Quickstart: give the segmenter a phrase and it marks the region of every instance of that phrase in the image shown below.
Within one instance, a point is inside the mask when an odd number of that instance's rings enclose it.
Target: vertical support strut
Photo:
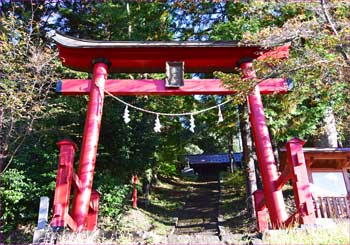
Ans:
[[[287,214],[285,208],[282,191],[277,189],[275,186],[275,182],[278,178],[277,167],[275,163],[272,146],[264,113],[264,108],[262,103],[260,91],[257,85],[253,91],[248,97],[250,112],[250,120],[252,127],[253,135],[256,148],[259,167],[261,172],[264,189],[264,194],[272,225],[273,228],[279,228],[287,218]],[[241,67],[245,79],[256,79],[256,75],[253,69],[253,65],[251,62],[241,63]]]
[[[96,230],[97,226],[98,213],[99,209],[99,204],[100,194],[98,191],[94,190],[92,190],[91,194],[91,198],[89,210],[88,216],[87,229],[87,230],[92,231]]]
[[[268,224],[266,210],[266,206],[264,198],[264,194],[262,190],[257,190],[253,193],[254,197],[254,202],[256,215],[257,223],[257,230],[260,232],[267,230],[268,230]]]
[[[315,224],[316,222],[315,209],[313,203],[309,182],[307,170],[304,156],[302,148],[305,142],[297,138],[292,138],[286,145],[288,156],[288,163],[290,167],[292,174],[292,181],[295,200],[296,206],[300,216],[299,222],[302,224]]]
[[[73,201],[72,217],[76,221],[78,232],[86,229],[91,194],[96,157],[101,122],[103,109],[104,95],[104,87],[107,76],[108,67],[106,63],[95,63],[93,69],[93,74],[90,86],[91,87],[90,91],[87,114],[85,122],[84,132],[80,155],[78,171],[78,176],[81,184],[80,189],[76,189]]]
[[[54,198],[53,209],[53,217],[51,222],[51,226],[57,228],[63,228],[66,224],[66,220],[65,218],[68,213],[71,188],[73,171],[75,150],[76,152],[77,148],[75,143],[71,141],[66,139],[61,141],[57,143],[60,151],[58,169],[56,181],[56,186]]]

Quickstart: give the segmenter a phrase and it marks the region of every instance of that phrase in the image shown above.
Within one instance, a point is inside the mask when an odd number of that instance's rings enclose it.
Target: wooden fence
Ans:
[[[319,218],[350,218],[350,213],[349,209],[350,209],[349,203],[346,197],[318,197],[315,201],[315,205],[316,217]]]

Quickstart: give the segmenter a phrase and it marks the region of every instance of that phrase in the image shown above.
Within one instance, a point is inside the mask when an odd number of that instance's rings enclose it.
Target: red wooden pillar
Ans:
[[[257,223],[257,229],[260,233],[261,232],[265,230],[268,230],[268,225],[266,209],[266,205],[264,199],[264,194],[262,190],[257,190],[253,193],[254,199],[254,203],[256,215]]]
[[[53,209],[53,217],[51,223],[51,227],[65,227],[66,223],[65,218],[68,213],[71,188],[72,179],[74,162],[74,157],[77,147],[75,143],[69,140],[65,139],[57,143],[60,149],[58,169],[56,181],[56,185],[54,198]]]
[[[99,208],[99,204],[100,194],[98,191],[94,190],[92,190],[91,195],[90,206],[88,216],[87,226],[87,230],[92,231],[96,230],[97,226],[98,214]]]
[[[316,222],[315,209],[313,203],[312,195],[310,189],[309,180],[305,160],[303,150],[302,148],[305,142],[298,138],[294,138],[289,141],[286,145],[288,156],[288,163],[290,167],[292,174],[292,181],[295,201],[297,209],[300,215],[300,224],[315,224]]]
[[[264,109],[259,88],[258,86],[255,86],[254,90],[248,97],[250,112],[250,119],[257,155],[259,166],[261,172],[266,203],[269,213],[271,222],[273,228],[279,228],[283,222],[287,219],[287,214],[285,208],[282,191],[277,189],[274,182],[278,179],[277,167],[274,158],[272,146],[264,113]],[[247,62],[240,65],[245,79],[256,79],[256,75],[253,69],[253,65],[251,62]]]
[[[91,194],[93,179],[98,143],[101,122],[103,109],[104,93],[104,87],[107,76],[108,65],[104,63],[95,63],[93,69],[93,74],[90,86],[91,87],[89,96],[88,109],[85,124],[82,144],[81,148],[78,172],[78,177],[80,181],[80,188],[75,190],[75,193],[73,203],[72,216],[76,223],[78,231],[81,231],[86,229]]]

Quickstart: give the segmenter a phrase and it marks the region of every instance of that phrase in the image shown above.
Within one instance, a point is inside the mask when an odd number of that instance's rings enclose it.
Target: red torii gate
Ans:
[[[60,59],[65,66],[78,71],[92,72],[92,80],[69,79],[60,81],[57,86],[57,92],[66,95],[89,95],[88,109],[86,118],[77,174],[73,171],[74,153],[77,148],[75,144],[67,139],[58,143],[60,149],[59,170],[57,176],[54,204],[54,212],[51,227],[63,227],[67,225],[74,231],[93,230],[97,227],[97,220],[99,193],[92,189],[93,178],[102,113],[105,90],[115,95],[157,95],[234,94],[235,92],[225,88],[219,79],[190,79],[184,81],[184,86],[179,88],[166,88],[163,80],[107,80],[107,74],[123,72],[128,73],[165,72],[165,62],[172,61],[184,62],[186,72],[208,73],[216,71],[232,72],[233,68],[239,65],[243,72],[245,78],[256,79],[251,60],[256,59],[264,59],[268,57],[283,59],[288,57],[289,51],[288,45],[268,50],[258,46],[243,45],[235,42],[171,42],[89,41],[72,38],[56,33],[53,37],[58,47]],[[286,78],[265,79],[259,83],[248,97],[250,112],[250,120],[263,182],[264,190],[257,193],[255,201],[257,209],[258,226],[260,230],[268,228],[265,213],[265,206],[268,210],[273,228],[278,228],[289,222],[284,203],[281,187],[285,182],[286,176],[278,175],[263,108],[261,94],[282,93],[288,92],[288,83]],[[302,150],[297,143],[296,152],[292,146],[290,153],[291,161],[297,156],[296,165],[306,164],[301,157]],[[309,219],[302,219],[301,223],[314,223],[314,215],[307,204],[308,209],[300,209],[303,217],[312,217]],[[304,186],[298,206],[310,203],[311,198]],[[71,182],[75,189],[71,214],[68,213]],[[297,194],[302,191],[295,184]],[[298,176],[296,172],[296,182],[298,182]]]

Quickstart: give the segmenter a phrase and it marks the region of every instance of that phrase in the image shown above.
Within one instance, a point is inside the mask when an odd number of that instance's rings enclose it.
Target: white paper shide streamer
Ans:
[[[123,119],[124,117],[124,121],[127,125],[131,120],[130,118],[128,106],[126,106],[124,112]]]
[[[105,90],[101,87],[104,91],[107,94],[113,98],[126,106],[124,112],[123,119],[124,117],[124,121],[127,125],[131,120],[130,118],[129,107],[130,107],[136,110],[146,113],[156,115],[155,125],[154,127],[154,131],[158,133],[161,132],[162,125],[161,124],[159,118],[159,116],[190,116],[190,126],[189,130],[194,133],[195,126],[195,122],[194,115],[195,115],[206,112],[213,109],[218,109],[218,119],[217,123],[223,122],[224,120],[221,110],[221,106],[225,105],[233,100],[233,98],[227,100],[217,105],[213,106],[197,111],[186,112],[180,113],[171,113],[157,112],[138,107],[134,105],[128,103],[109,92],[109,91]]]
[[[158,113],[155,121],[154,131],[158,133],[161,132],[161,128],[162,126],[159,119],[159,116]]]
[[[218,108],[218,122],[216,123],[220,123],[224,121],[224,119],[221,111],[221,107],[219,105]]]
[[[190,130],[193,134],[194,132],[195,124],[195,120],[193,114],[191,114],[190,123]]]

